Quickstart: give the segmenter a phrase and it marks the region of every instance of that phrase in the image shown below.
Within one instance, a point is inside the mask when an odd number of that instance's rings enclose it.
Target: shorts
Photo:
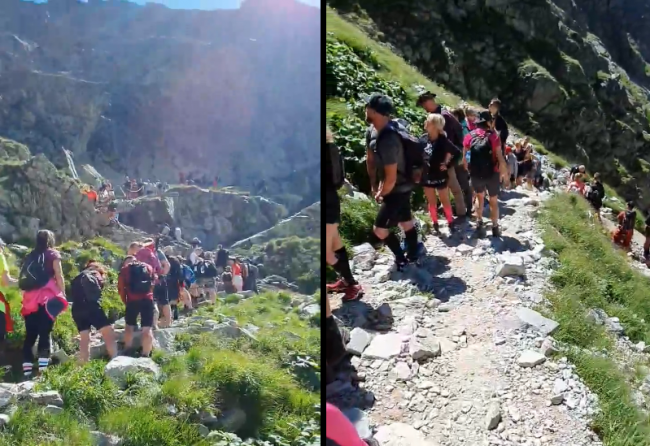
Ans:
[[[384,197],[378,213],[374,223],[374,226],[378,228],[387,229],[397,226],[398,223],[406,222],[410,222],[412,219],[411,205],[410,201],[411,197],[411,192],[396,193],[392,193]]]
[[[79,332],[90,330],[93,327],[98,330],[110,325],[108,318],[98,302],[85,302],[87,303],[75,304],[72,305],[71,315],[76,326]]]
[[[422,182],[422,187],[429,188],[434,188],[437,190],[443,189],[448,187],[448,180],[449,179],[445,178],[443,179],[429,180],[423,183]]]
[[[341,219],[340,204],[340,199],[336,191],[330,189],[326,189],[325,196],[325,224],[339,224]]]
[[[141,320],[141,327],[153,327],[154,311],[154,304],[153,300],[147,299],[139,299],[141,300],[127,301],[125,315],[125,323],[129,326],[137,326],[137,319],[139,314]]]
[[[489,196],[494,197],[498,195],[500,188],[500,174],[496,171],[490,178],[485,178],[471,177],[471,184],[473,188],[476,193],[485,193],[487,189]]]
[[[216,280],[216,278],[199,278],[201,279],[197,279],[196,284],[199,290],[209,291],[213,291],[216,290],[217,285]]]

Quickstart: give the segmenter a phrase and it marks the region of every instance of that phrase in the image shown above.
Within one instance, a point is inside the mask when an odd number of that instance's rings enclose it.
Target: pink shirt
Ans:
[[[147,264],[152,267],[156,274],[162,274],[162,267],[160,262],[155,252],[147,247],[143,247],[136,253],[135,258],[139,261]]]
[[[368,446],[359,436],[355,428],[352,424],[338,408],[326,402],[326,438],[333,441],[340,446]]]

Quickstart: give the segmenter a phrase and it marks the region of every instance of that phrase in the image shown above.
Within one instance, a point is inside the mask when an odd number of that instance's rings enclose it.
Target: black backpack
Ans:
[[[407,179],[419,183],[422,178],[426,178],[428,169],[428,155],[425,150],[427,142],[421,138],[416,137],[410,134],[406,128],[397,121],[391,121],[379,134],[377,139],[388,132],[394,132],[398,135],[403,148],[405,170],[404,174]]]
[[[345,171],[343,158],[341,155],[340,150],[334,143],[326,143],[326,184],[338,190],[339,188],[343,186],[345,179]]]
[[[622,228],[626,230],[630,230],[634,229],[636,217],[636,212],[634,211],[626,211],[624,217],[622,225]]]
[[[70,287],[72,302],[75,305],[90,302],[99,302],[101,298],[102,288],[100,282],[95,273],[85,269],[72,280]]]
[[[147,265],[141,262],[135,262],[129,265],[129,278],[128,289],[131,293],[140,294],[148,293],[152,291],[153,278],[148,269],[147,270]]]
[[[24,291],[32,291],[43,287],[48,283],[51,278],[45,269],[45,252],[40,252],[32,251],[25,259],[21,268],[18,281],[19,288]]]
[[[171,256],[168,260],[170,264],[170,269],[168,274],[168,278],[173,281],[180,283],[184,282],[184,276],[181,262],[175,257]]]
[[[592,186],[586,196],[587,200],[592,203],[595,204],[600,204],[602,201],[602,199],[599,192],[596,188]]]
[[[214,262],[209,260],[205,260],[197,264],[195,268],[195,273],[197,277],[204,278],[214,278],[218,276],[218,272]]]
[[[477,132],[470,132],[471,140],[469,149],[471,158],[470,169],[470,175],[477,178],[484,179],[490,178],[495,172],[494,168],[495,166],[494,155],[491,141],[489,140],[490,133],[486,132],[481,135]]]

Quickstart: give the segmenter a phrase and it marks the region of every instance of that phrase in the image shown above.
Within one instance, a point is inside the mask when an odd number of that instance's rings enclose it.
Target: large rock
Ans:
[[[373,438],[379,442],[380,446],[437,446],[433,442],[427,439],[422,432],[407,424],[398,422],[388,425],[380,426]]]
[[[362,357],[365,359],[380,359],[387,360],[397,356],[401,353],[402,345],[402,337],[395,333],[389,333],[385,334],[382,334],[375,336],[368,347],[364,351]]]
[[[505,255],[500,258],[500,263],[497,270],[497,275],[501,277],[512,276],[525,276],[526,271],[525,267],[524,260],[521,256],[515,255]]]
[[[149,358],[135,358],[123,356],[118,356],[110,361],[105,368],[105,375],[120,387],[125,386],[127,375],[132,374],[145,374],[157,379],[160,374],[160,369],[156,363]]]
[[[545,336],[553,334],[559,327],[559,323],[556,322],[543,316],[539,313],[528,308],[521,308],[517,310],[517,317],[524,323],[533,327]]]

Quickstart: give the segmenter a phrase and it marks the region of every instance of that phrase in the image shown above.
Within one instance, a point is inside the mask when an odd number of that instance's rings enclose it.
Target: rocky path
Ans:
[[[391,255],[374,251],[363,245],[355,248],[354,271],[367,291],[363,300],[342,305],[334,299],[335,314],[351,331],[348,349],[352,356],[338,371],[337,380],[327,386],[327,400],[344,409],[364,438],[373,435],[384,446],[538,445],[577,446],[601,444],[587,426],[589,417],[597,410],[597,399],[585,387],[565,358],[550,359],[554,344],[551,335],[558,325],[530,308],[542,302],[542,294],[553,258],[544,256],[545,251],[532,217],[545,195],[523,191],[503,193],[501,202],[503,235],[500,239],[472,237],[472,227],[450,237],[427,236],[424,241],[428,254],[420,269],[412,266],[402,274],[391,270]]]

